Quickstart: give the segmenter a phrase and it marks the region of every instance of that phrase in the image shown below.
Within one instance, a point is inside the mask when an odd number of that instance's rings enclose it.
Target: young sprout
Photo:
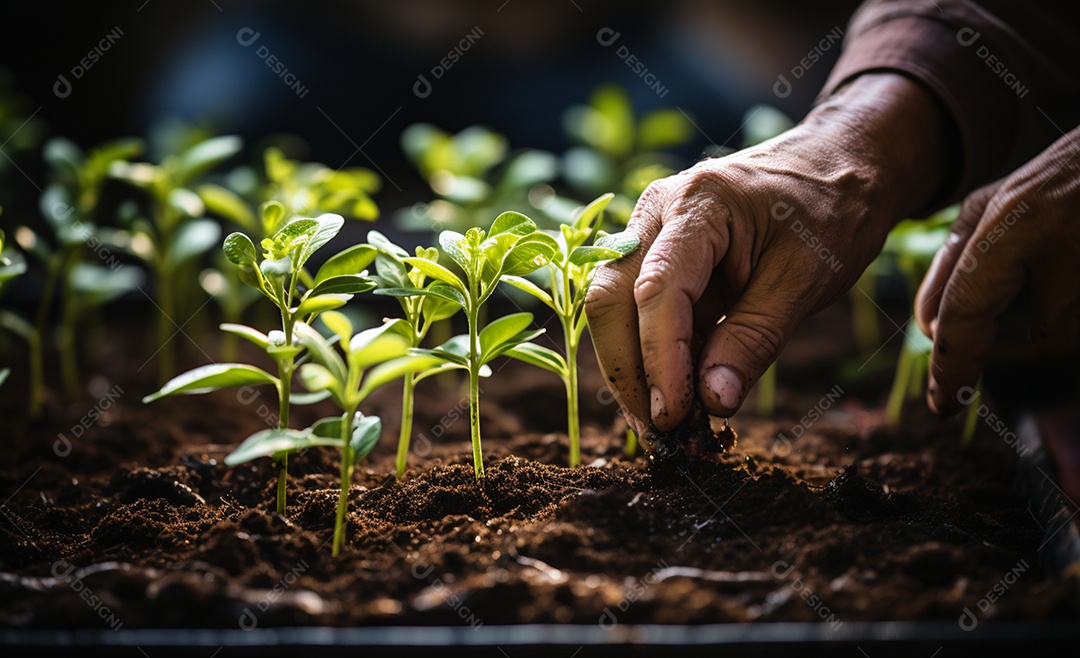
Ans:
[[[30,372],[28,414],[32,418],[37,417],[41,410],[43,391],[43,368],[41,354],[40,335],[31,324],[19,315],[7,309],[0,309],[0,327],[17,335],[27,342],[29,349]],[[4,231],[0,228],[0,294],[9,282],[26,272],[26,263],[21,253],[6,248]],[[6,368],[0,371],[0,385],[9,376],[10,370]]]
[[[457,305],[465,311],[468,327],[468,336],[458,336],[432,350],[417,350],[463,367],[469,371],[470,428],[475,472],[478,480],[484,477],[484,469],[481,442],[479,400],[479,381],[484,364],[541,334],[543,330],[528,330],[533,318],[532,313],[516,313],[493,321],[481,328],[480,310],[496,289],[503,275],[523,276],[547,265],[560,246],[553,238],[537,230],[534,221],[519,213],[505,212],[497,217],[488,231],[475,227],[462,234],[452,231],[443,231],[439,237],[441,249],[464,273],[460,276],[434,261],[423,257],[410,257],[402,260],[437,282],[422,289],[409,289],[408,294],[435,296]]]
[[[367,242],[380,250],[375,262],[379,288],[374,293],[398,297],[404,316],[404,325],[406,338],[411,348],[419,348],[434,323],[449,319],[462,308],[456,301],[450,301],[436,294],[424,294],[416,291],[426,291],[433,286],[445,286],[437,279],[431,278],[420,269],[405,262],[409,255],[407,251],[390,241],[378,231],[369,231]],[[453,369],[464,369],[463,365],[449,361],[442,361],[437,367],[405,375],[403,382],[402,405],[402,416],[396,460],[396,476],[399,480],[404,476],[411,437],[414,412],[414,390],[419,381],[438,372]],[[438,249],[417,247],[414,256],[437,264],[439,254]],[[461,351],[458,356],[467,357],[467,352]]]
[[[194,369],[169,381],[157,392],[143,399],[146,403],[169,395],[203,393],[228,387],[271,383],[277,389],[279,405],[278,429],[288,429],[291,403],[306,404],[325,398],[325,393],[308,396],[292,396],[292,379],[298,357],[305,347],[296,340],[297,327],[310,325],[320,313],[342,306],[355,294],[371,290],[376,285],[373,280],[359,273],[373,260],[376,250],[368,245],[358,245],[347,249],[328,259],[313,276],[303,268],[313,254],[337,234],[344,221],[339,215],[325,214],[316,219],[300,218],[287,223],[269,238],[262,241],[263,255],[258,254],[252,241],[242,233],[232,233],[225,239],[223,249],[228,260],[238,267],[240,279],[275,303],[281,316],[281,328],[266,334],[242,325],[224,323],[221,329],[240,336],[262,347],[277,366],[276,376],[249,365],[234,363],[213,364]],[[279,467],[277,498],[277,512],[285,514],[288,450],[273,455]],[[285,211],[278,202],[269,202],[261,209],[265,221],[273,221]]]
[[[548,291],[516,273],[505,273],[502,277],[504,281],[530,294],[552,309],[559,319],[563,334],[565,357],[550,349],[530,343],[519,344],[507,351],[508,355],[553,372],[562,378],[566,392],[571,468],[580,465],[580,440],[578,351],[587,320],[583,311],[586,294],[598,265],[621,258],[638,247],[638,238],[631,233],[601,234],[604,210],[614,195],[606,194],[593,201],[581,213],[572,225],[563,225],[557,241],[558,246],[548,266],[550,275]]]
[[[45,281],[34,325],[39,336],[48,343],[47,325],[56,295],[60,291],[60,320],[58,334],[60,350],[60,372],[65,388],[71,396],[79,390],[77,343],[79,318],[110,300],[138,287],[142,281],[141,270],[121,264],[113,252],[119,245],[115,244],[116,231],[98,226],[100,198],[111,166],[139,155],[144,147],[138,139],[121,139],[107,142],[85,153],[69,140],[58,137],[48,141],[43,150],[43,157],[49,169],[49,181],[39,200],[40,212],[52,234],[52,241],[26,227],[20,227],[15,236],[21,247],[40,262],[45,271]]]
[[[323,315],[323,322],[334,333],[344,358],[318,332],[306,325],[298,325],[298,337],[301,344],[309,350],[314,362],[302,364],[299,375],[306,388],[314,393],[326,392],[342,412],[340,419],[325,419],[311,428],[312,435],[331,435],[342,452],[340,493],[333,537],[333,556],[339,553],[343,543],[349,490],[355,464],[369,452],[377,440],[381,426],[378,419],[365,418],[358,411],[359,405],[377,388],[398,378],[439,365],[444,360],[434,355],[408,354],[411,330],[403,320],[392,320],[381,326],[354,334],[352,324],[344,314],[331,311]],[[271,431],[254,435],[225,460],[227,464],[235,464],[255,456],[269,455],[281,450],[298,448],[282,442],[295,435],[286,430]]]
[[[239,152],[242,144],[237,136],[222,136],[198,142],[178,154],[165,157],[160,164],[114,162],[109,170],[110,175],[145,191],[148,201],[146,216],[135,215],[126,219],[128,224],[125,239],[131,253],[144,261],[155,276],[158,315],[157,332],[159,379],[164,380],[175,368],[174,322],[179,321],[183,302],[197,303],[190,295],[185,299],[180,293],[186,279],[183,275],[196,259],[220,240],[220,227],[216,221],[203,217],[206,207],[202,199],[192,188],[207,172]]]

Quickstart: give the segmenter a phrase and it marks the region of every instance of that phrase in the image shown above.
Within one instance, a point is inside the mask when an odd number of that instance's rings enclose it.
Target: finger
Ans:
[[[932,337],[932,323],[937,317],[943,292],[952,272],[957,269],[963,271],[972,269],[977,265],[976,254],[965,255],[964,250],[984,213],[990,200],[1001,185],[1000,180],[973,191],[964,201],[959,214],[944,245],[937,252],[917,292],[915,300],[915,315],[918,326],[927,337]]]
[[[1025,282],[1025,273],[1020,256],[1025,248],[1027,231],[1017,231],[1006,239],[990,241],[988,236],[999,235],[1007,220],[1012,225],[1016,219],[1009,220],[1016,201],[1005,201],[997,197],[988,204],[986,212],[963,250],[961,259],[974,264],[971,269],[957,268],[953,270],[943,290],[932,337],[934,344],[930,367],[928,402],[933,411],[944,414],[956,412],[962,405],[956,394],[963,387],[974,386],[981,372],[986,355],[993,343],[998,330],[999,318],[1019,292]]]
[[[638,314],[634,296],[634,286],[643,261],[661,228],[660,209],[664,194],[662,187],[654,182],[642,195],[626,228],[637,235],[641,246],[620,260],[610,262],[598,268],[587,293],[585,310],[593,343],[601,370],[623,412],[629,426],[639,437],[643,437],[649,426],[650,406],[644,368],[641,356],[638,329]]]
[[[723,321],[714,327],[705,344],[700,360],[700,396],[705,407],[713,415],[729,417],[738,410],[750,388],[776,359],[795,327],[807,315],[806,291],[790,280],[789,268],[779,266],[786,257],[777,253],[761,263],[740,298]]]
[[[728,208],[713,195],[694,193],[692,202],[685,196],[666,209],[662,218],[663,226],[644,259],[635,286],[641,353],[649,387],[651,421],[661,430],[673,430],[690,412],[695,394],[693,360],[694,305],[702,296],[727,247]]]

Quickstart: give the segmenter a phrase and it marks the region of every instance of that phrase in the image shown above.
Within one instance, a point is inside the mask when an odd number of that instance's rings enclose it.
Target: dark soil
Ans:
[[[800,422],[835,386],[845,349],[812,330],[798,338],[781,362],[782,391],[773,421],[742,413],[730,422],[739,435],[737,446],[707,459],[676,455],[660,465],[622,455],[624,428],[592,362],[585,365],[583,462],[589,467],[567,470],[564,399],[557,379],[517,364],[507,365],[490,380],[483,407],[487,478],[479,485],[472,474],[464,391],[456,382],[427,381],[419,389],[414,453],[404,482],[392,478],[399,401],[395,389],[381,390],[365,411],[384,416],[384,440],[357,472],[351,493],[347,548],[335,560],[329,550],[337,493],[337,454],[330,449],[314,449],[291,459],[287,518],[273,512],[275,469],[267,459],[230,469],[221,462],[232,446],[262,426],[273,401],[269,394],[243,404],[234,391],[141,404],[150,383],[114,375],[136,370],[123,345],[114,347],[84,402],[62,406],[53,402],[44,421],[29,423],[7,401],[2,428],[5,462],[0,477],[0,624],[9,627],[240,627],[286,625],[578,623],[589,624],[934,619],[956,620],[1022,564],[1017,579],[979,618],[1037,618],[1074,616],[1075,583],[1041,572],[1037,551],[1044,533],[1012,488],[1017,454],[986,426],[970,449],[959,442],[959,421],[937,421],[916,401],[899,431],[881,426],[881,390],[860,400],[854,384],[812,422]],[[117,400],[98,404],[85,432],[73,429],[114,385],[123,389]],[[332,412],[321,407],[299,412],[297,424]]]

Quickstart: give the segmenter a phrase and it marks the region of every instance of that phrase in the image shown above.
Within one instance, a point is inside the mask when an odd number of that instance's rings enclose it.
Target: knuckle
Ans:
[[[640,309],[645,310],[657,304],[667,287],[666,267],[662,264],[666,262],[662,257],[655,262],[653,267],[643,269],[634,284],[634,299]]]
[[[728,319],[723,324],[730,324],[727,335],[741,347],[744,354],[749,355],[752,366],[763,370],[776,359],[786,342],[785,334],[774,325],[773,319],[768,316],[751,314],[748,318]],[[753,321],[752,325],[748,320]]]

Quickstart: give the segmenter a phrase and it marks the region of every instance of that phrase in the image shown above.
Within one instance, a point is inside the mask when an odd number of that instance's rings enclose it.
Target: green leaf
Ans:
[[[75,300],[81,312],[102,306],[128,292],[135,290],[143,284],[145,276],[142,269],[131,266],[122,266],[115,268],[109,266],[78,263],[68,273],[69,284],[76,293]]]
[[[506,166],[505,171],[499,181],[499,187],[510,189],[528,189],[540,183],[551,181],[558,176],[558,160],[554,154],[545,151],[533,150],[526,150],[513,157]]]
[[[60,172],[65,180],[76,181],[85,158],[81,149],[71,141],[62,137],[54,137],[44,144],[42,156],[46,163]]]
[[[20,316],[12,312],[0,308],[0,328],[4,328],[27,341],[30,342],[36,338],[37,332],[33,325]]]
[[[399,261],[409,256],[409,254],[406,250],[392,242],[382,234],[375,230],[370,230],[367,236],[367,242],[379,250],[391,257]]]
[[[260,270],[265,277],[287,277],[293,273],[293,261],[291,256],[286,256],[279,259],[267,259],[262,261],[259,265]]]
[[[406,266],[402,261],[393,256],[380,252],[375,260],[376,272],[379,282],[379,286],[387,288],[407,288],[412,286],[408,279]]]
[[[340,439],[332,440],[317,436],[309,429],[302,430],[275,428],[260,431],[252,435],[224,459],[227,466],[235,466],[260,457],[269,457],[282,452],[294,452],[317,446],[327,446],[334,447],[340,445]]]
[[[346,381],[346,367],[344,362],[324,337],[317,331],[305,323],[301,322],[294,325],[294,335],[299,344],[308,349],[315,361],[325,366],[338,381]]]
[[[203,201],[208,211],[235,223],[252,232],[258,232],[260,228],[254,213],[246,202],[238,195],[230,190],[218,185],[204,184],[197,187],[195,191]]]
[[[181,223],[175,233],[166,259],[175,266],[179,265],[192,258],[207,252],[219,241],[221,229],[217,222],[209,219],[192,219]]]
[[[568,373],[568,368],[564,357],[554,350],[531,343],[525,342],[511,348],[505,352],[506,355],[563,376]]]
[[[201,394],[229,387],[265,384],[277,384],[279,379],[259,368],[241,363],[222,363],[206,365],[187,372],[173,378],[158,391],[143,398],[143,403],[149,403],[166,396],[181,394]]]
[[[275,200],[271,200],[261,204],[259,211],[262,222],[262,231],[264,235],[276,234],[279,226],[285,217],[286,210],[283,204]]]
[[[353,461],[353,465],[357,464],[373,450],[381,436],[382,426],[380,416],[364,416],[354,423],[354,427],[350,443]]]
[[[594,246],[610,249],[620,252],[623,255],[627,255],[637,249],[640,243],[637,235],[631,231],[627,230],[616,233],[603,235],[594,242]]]
[[[242,147],[242,140],[236,136],[222,136],[213,138],[197,143],[180,154],[177,174],[180,184],[195,179],[240,151]]]
[[[576,218],[573,223],[574,228],[581,230],[592,229],[594,221],[597,221],[610,202],[614,197],[614,193],[607,193],[595,199],[586,206]]]
[[[352,294],[310,294],[301,303],[295,312],[298,317],[305,317],[312,314],[316,314],[343,306],[352,298]]]
[[[335,311],[327,311],[320,316],[321,320],[328,329],[338,336],[342,343],[343,348],[347,345],[349,340],[353,334],[353,324],[345,314]]]
[[[327,390],[322,391],[308,392],[302,392],[292,391],[290,395],[290,404],[295,405],[302,405],[300,406],[315,404],[324,400],[331,396],[331,391]]]
[[[337,294],[358,294],[367,292],[377,287],[377,282],[370,278],[356,274],[337,276],[323,280],[312,290],[312,295]]]
[[[376,248],[368,244],[359,244],[342,251],[328,259],[318,271],[315,277],[315,283],[318,284],[330,278],[345,275],[357,275],[366,269],[375,259],[378,253]]]
[[[446,360],[434,354],[404,355],[380,364],[371,369],[365,378],[358,394],[358,400],[364,400],[376,389],[407,374],[423,371],[438,366]]]
[[[463,283],[455,274],[445,267],[427,259],[415,257],[404,258],[404,262],[414,267],[422,272],[426,275],[450,285],[459,290],[460,292],[465,293],[466,289]]]
[[[243,325],[230,323],[224,323],[219,326],[221,330],[240,336],[265,349],[271,344],[267,335],[251,327]]]
[[[377,328],[358,333],[351,339],[348,357],[350,368],[366,369],[372,365],[390,360],[405,355],[410,347],[411,342],[394,331],[389,331],[387,324]]]
[[[2,257],[7,261],[6,264],[0,261],[0,284],[20,276],[26,272],[27,266],[25,259],[22,254],[16,251],[9,251]]]
[[[534,339],[545,333],[546,330],[541,328],[525,330],[518,333],[497,345],[491,350],[483,353],[482,358],[482,363],[487,363],[495,358],[504,354],[509,350],[518,345],[525,343]]]
[[[495,236],[504,233],[509,233],[520,236],[528,235],[536,230],[536,224],[528,217],[520,213],[511,211],[507,211],[502,213],[496,218],[488,232],[489,237]]]
[[[344,219],[340,215],[329,213],[318,216],[315,221],[319,224],[317,228],[309,239],[303,246],[298,258],[297,267],[303,267],[312,254],[338,234],[344,223]]]
[[[479,334],[479,345],[483,362],[487,360],[484,356],[498,348],[503,343],[527,328],[534,321],[531,313],[524,312],[509,315],[498,319],[490,323]]]
[[[572,251],[569,258],[569,262],[574,265],[581,266],[587,264],[619,259],[623,256],[623,252],[596,246],[581,246]]]
[[[469,268],[469,259],[462,247],[465,243],[465,237],[459,233],[451,230],[445,230],[439,234],[438,240],[443,251],[448,256],[460,267],[467,272]]]
[[[554,309],[554,301],[549,293],[541,288],[531,281],[522,277],[514,275],[504,275],[502,278],[506,283],[527,293],[538,299],[548,306]]]
[[[257,253],[253,243],[249,237],[242,233],[238,232],[234,232],[227,236],[223,245],[223,251],[227,259],[234,265],[256,267],[258,263],[257,258]]]
[[[334,377],[326,367],[318,363],[305,363],[299,368],[298,375],[305,388],[309,391],[313,392],[330,391],[334,394],[340,397],[342,392],[341,388],[342,384]]]
[[[205,206],[201,198],[193,192],[185,188],[173,188],[168,195],[168,204],[177,214],[188,218],[200,216],[205,213]]]
[[[426,321],[432,323],[447,319],[454,315],[464,307],[463,303],[464,299],[451,301],[445,296],[430,295],[422,302],[421,311]],[[456,290],[447,286],[443,286],[447,292],[451,292],[456,295],[461,296]],[[440,286],[443,284],[435,284]]]
[[[10,368],[4,368],[0,370],[0,387],[7,380],[11,372]]]
[[[521,238],[511,249],[503,261],[502,275],[518,276],[530,273],[549,264],[559,248],[557,242],[550,236],[539,231]]]

